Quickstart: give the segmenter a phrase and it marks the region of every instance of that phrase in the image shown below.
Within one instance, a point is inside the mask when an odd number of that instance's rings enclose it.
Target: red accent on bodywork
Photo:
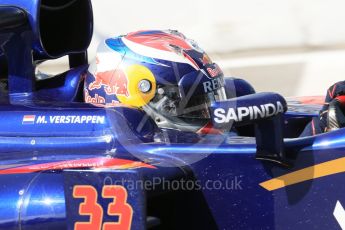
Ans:
[[[217,129],[214,128],[211,122],[208,123],[197,132],[199,134],[223,134],[223,132],[221,130]]]
[[[82,168],[103,169],[101,168],[108,169],[122,169],[145,168],[149,168],[154,169],[157,167],[138,161],[134,161],[122,159],[110,158],[101,157],[97,158],[93,158],[73,160],[54,162],[38,164],[19,167],[7,169],[0,170],[0,175],[9,174],[22,174],[31,173],[50,170],[56,170],[71,169]]]
[[[319,105],[323,105],[325,101],[325,97],[323,96],[308,96],[304,97],[299,97],[295,98],[296,100],[302,104]]]

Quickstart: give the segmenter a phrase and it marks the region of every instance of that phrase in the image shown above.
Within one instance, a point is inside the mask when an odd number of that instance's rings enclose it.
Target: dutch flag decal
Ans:
[[[22,122],[22,124],[34,124],[35,122],[35,117],[37,116],[33,115],[24,115]]]

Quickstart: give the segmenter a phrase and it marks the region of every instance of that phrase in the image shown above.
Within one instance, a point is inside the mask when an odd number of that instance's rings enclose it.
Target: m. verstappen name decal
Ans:
[[[29,115],[25,115],[23,118],[22,124],[104,124],[105,122],[105,116],[95,116],[90,115],[88,116],[84,115],[82,116],[78,115],[74,116],[73,115],[65,116],[41,116]]]
[[[271,117],[280,113],[284,113],[284,108],[281,102],[277,101],[276,104],[270,103],[265,104],[258,106],[241,107],[235,108],[229,108],[227,112],[224,108],[218,108],[214,110],[214,121],[219,124],[224,123],[228,123],[231,121],[240,122],[244,120],[255,120],[259,118],[262,118],[260,119]]]

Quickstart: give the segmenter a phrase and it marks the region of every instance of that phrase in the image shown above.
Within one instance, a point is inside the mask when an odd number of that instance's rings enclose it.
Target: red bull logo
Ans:
[[[207,68],[207,71],[212,78],[219,76],[221,73],[222,75],[222,70],[220,69],[218,65],[217,66],[216,64],[212,66]]]
[[[116,100],[112,100],[111,103],[106,103],[106,99],[103,97],[97,94],[93,95],[95,96],[93,97],[90,95],[88,90],[85,90],[84,95],[85,93],[84,99],[86,103],[88,103],[92,104],[96,106],[107,107],[115,107],[119,105],[120,103],[120,102]]]
[[[85,90],[85,102],[93,104],[105,104],[105,98],[97,94],[96,93],[94,97],[90,96],[89,92],[87,91],[89,90]]]
[[[94,75],[95,79],[95,81],[90,84],[88,88],[90,90],[96,89],[100,89],[103,85],[105,91],[107,95],[122,95],[128,97],[129,97],[128,86],[128,80],[126,75],[122,70],[118,69],[116,70],[112,70],[103,72],[99,72]]]

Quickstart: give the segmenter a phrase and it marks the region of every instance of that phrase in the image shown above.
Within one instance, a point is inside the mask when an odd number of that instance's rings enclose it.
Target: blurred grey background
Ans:
[[[94,39],[89,50],[90,60],[94,55],[98,44],[101,39],[143,29],[176,29],[198,42],[209,54],[223,69],[227,76],[236,76],[244,78],[254,85],[257,91],[274,91],[279,92],[286,96],[323,95],[329,85],[345,78],[345,31],[342,27],[345,23],[345,1],[341,0],[232,0],[175,0],[171,1],[153,0],[140,1],[136,0],[117,1],[101,0],[93,0],[95,24]]]

